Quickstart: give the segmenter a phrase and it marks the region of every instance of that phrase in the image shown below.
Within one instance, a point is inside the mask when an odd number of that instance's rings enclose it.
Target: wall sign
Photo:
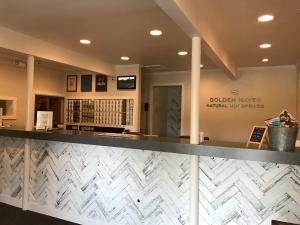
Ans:
[[[53,121],[53,112],[51,111],[37,111],[37,116],[36,129],[39,130],[50,130],[52,129]]]
[[[259,146],[259,150],[260,149],[265,139],[267,130],[268,128],[265,126],[254,126],[252,129],[251,133],[246,146],[248,147],[250,143],[251,144],[255,144]]]
[[[95,91],[98,92],[107,92],[107,76],[99,74],[97,74],[95,78]]]
[[[261,109],[265,107],[264,103],[263,103],[261,98],[257,97],[210,97],[208,102],[206,105],[206,107],[210,108],[214,108],[233,109]]]

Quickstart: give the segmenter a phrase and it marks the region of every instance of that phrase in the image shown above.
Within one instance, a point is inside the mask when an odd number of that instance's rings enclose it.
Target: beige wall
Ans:
[[[57,96],[64,96],[65,92],[65,88],[66,89],[64,84],[65,80],[65,72],[62,70],[55,69],[47,67],[40,66],[36,66],[35,71],[34,90],[36,94],[41,94]]]
[[[4,59],[0,58],[0,96],[12,97],[16,97],[17,101],[16,120],[10,120],[4,121],[4,124],[12,124],[18,127],[24,127],[25,123],[25,113],[26,79],[26,68],[20,68],[13,65],[13,60]],[[64,82],[64,72],[59,70],[41,66],[36,66],[35,72],[35,76],[34,93],[51,94],[63,96],[65,90],[63,86]]]
[[[95,73],[88,72],[84,73],[80,73],[76,72],[71,75],[78,75],[77,92],[65,92],[66,98],[92,98],[96,99],[107,98],[132,98],[135,100],[134,107],[134,113],[133,118],[134,116],[133,127],[127,127],[133,131],[140,131],[140,115],[141,105],[140,101],[141,97],[141,75],[140,77],[141,71],[139,65],[128,65],[124,66],[115,66],[115,76],[108,77],[108,83],[107,92],[95,92]],[[117,83],[116,76],[120,75],[135,75],[137,79],[136,84],[136,90],[117,90]],[[81,81],[80,74],[92,74],[93,76],[92,88],[92,92],[80,92],[81,86]],[[66,75],[64,85],[66,86]],[[70,74],[72,73],[67,73]]]
[[[35,68],[34,93],[38,94],[58,96],[64,96],[68,98],[99,98],[103,97],[110,98],[118,97],[131,98],[135,98],[134,113],[134,126],[129,128],[135,131],[139,131],[140,119],[140,111],[141,107],[140,103],[141,93],[141,86],[140,65],[118,66],[115,69],[115,75],[137,75],[137,86],[136,90],[131,90],[125,91],[121,90],[117,90],[117,83],[115,77],[108,77],[108,92],[95,92],[95,83],[93,82],[92,92],[80,93],[80,76],[78,76],[78,82],[77,93],[66,92],[66,72],[58,69],[43,65],[36,65]],[[24,127],[25,121],[26,72],[26,68],[17,67],[13,64],[13,60],[2,58],[0,58],[0,96],[13,97],[17,98],[16,120],[7,120],[3,122],[6,124],[11,124],[21,128]],[[78,72],[76,73],[67,73],[70,74],[79,74]]]
[[[218,70],[206,70],[202,71],[201,79],[200,102],[200,126],[202,131],[213,140],[217,140],[241,142],[246,141],[253,125],[263,125],[263,121],[268,118],[276,116],[283,109],[288,109],[292,114],[296,114],[296,89],[297,71],[295,66],[281,66],[283,67],[245,68],[240,70],[240,78],[234,81],[225,76],[224,73]],[[189,135],[190,119],[190,72],[176,72],[172,73],[152,74],[143,76],[143,102],[150,100],[151,85],[157,84],[180,83],[184,83],[184,114],[182,132],[183,135]],[[206,104],[210,102],[210,97],[217,98],[229,97],[244,98],[260,98],[264,108],[253,109],[213,108],[206,107]],[[239,91],[238,95],[231,94],[233,90]]]
[[[214,139],[219,140],[240,141],[245,142],[249,135],[251,129],[253,125],[262,125],[265,119],[273,117],[277,115],[285,108],[295,115],[296,111],[296,66],[290,66],[288,67],[277,67],[244,69],[240,71],[241,77],[236,81],[230,81],[219,72],[208,72],[203,74],[201,96],[201,107],[203,110],[201,116],[201,128],[206,134]],[[239,97],[248,97],[261,98],[262,104],[264,104],[264,108],[254,109],[214,109],[205,107],[210,97],[232,97],[231,90],[239,90]]]
[[[25,98],[26,94],[25,90],[26,80],[26,69],[24,68],[19,68],[12,65],[12,61],[4,60],[0,59],[0,96],[12,97],[16,97],[17,98],[16,115],[17,120],[5,121],[3,121],[4,124],[8,123],[9,124],[14,124],[18,126],[19,127],[23,127],[25,124]]]

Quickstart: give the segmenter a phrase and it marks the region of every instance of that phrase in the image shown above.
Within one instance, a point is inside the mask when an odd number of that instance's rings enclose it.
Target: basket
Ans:
[[[269,127],[268,129],[269,143],[269,148],[273,150],[279,151],[290,152],[295,150],[295,143],[297,138],[298,128],[299,127],[288,127],[290,128],[282,127]]]

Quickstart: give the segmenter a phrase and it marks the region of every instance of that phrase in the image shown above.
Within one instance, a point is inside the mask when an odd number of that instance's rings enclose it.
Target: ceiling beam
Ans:
[[[225,47],[215,33],[211,28],[210,21],[205,18],[209,17],[204,14],[208,13],[212,13],[204,9],[199,12],[199,1],[193,0],[154,0],[162,10],[174,20],[190,37],[197,36],[201,36],[204,41],[203,45],[204,53],[221,69],[232,79],[237,79],[238,77],[236,65],[228,53]]]
[[[212,49],[206,42],[202,42],[202,47],[203,51],[207,57],[211,59],[211,61],[227,75],[230,79],[234,80],[238,79],[238,71],[232,61],[224,60],[224,57],[223,59],[214,51]]]
[[[0,27],[0,48],[8,49],[13,51],[35,56],[41,58],[69,65],[89,71],[110,75],[114,75],[114,65],[109,64],[98,59],[69,50],[49,43],[44,41],[9,29],[4,27]]]

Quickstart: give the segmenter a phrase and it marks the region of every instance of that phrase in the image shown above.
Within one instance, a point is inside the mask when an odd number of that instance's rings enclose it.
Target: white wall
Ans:
[[[78,75],[77,84],[77,92],[65,92],[65,96],[68,98],[90,98],[95,99],[100,98],[98,99],[105,98],[134,98],[134,113],[133,117],[134,119],[132,127],[128,127],[133,131],[140,131],[140,126],[141,96],[141,70],[139,65],[127,65],[123,66],[115,66],[115,76],[109,76],[107,82],[108,82],[107,87],[107,92],[95,92],[95,73],[88,72],[84,73],[80,73],[76,72],[72,74],[68,73],[70,75]],[[117,90],[117,83],[116,76],[120,76],[122,75],[135,75],[137,80],[136,81],[136,90]],[[93,74],[92,85],[92,92],[81,92],[81,79],[80,74]],[[67,76],[65,76],[64,86],[66,87]]]
[[[0,58],[0,96],[15,97],[17,98],[16,120],[4,121],[4,124],[12,124],[18,127],[23,128],[25,124],[25,100],[26,94],[26,68],[20,68],[13,65],[13,61],[8,59]],[[65,88],[64,87],[64,71],[58,70],[52,68],[41,66],[36,66],[35,70],[34,91],[35,93],[44,94],[51,94],[63,96]]]
[[[240,76],[238,80],[234,81],[228,78],[224,73],[219,70],[204,70],[201,75],[200,106],[200,129],[213,140],[231,141],[238,142],[245,142],[253,125],[263,125],[263,121],[268,118],[276,116],[283,109],[288,109],[292,114],[296,114],[296,85],[297,73],[296,66],[282,66],[280,67],[271,67],[245,68],[240,70]],[[149,101],[151,85],[157,84],[184,83],[184,114],[182,132],[183,135],[189,135],[190,123],[190,71],[185,72],[174,72],[151,74],[145,74],[143,78],[143,102]],[[244,98],[260,98],[264,108],[249,109],[241,108],[237,109],[229,108],[210,108],[205,105],[210,102],[210,98],[224,98],[222,97],[231,98],[229,97]],[[238,95],[231,94],[233,90],[239,91]]]

